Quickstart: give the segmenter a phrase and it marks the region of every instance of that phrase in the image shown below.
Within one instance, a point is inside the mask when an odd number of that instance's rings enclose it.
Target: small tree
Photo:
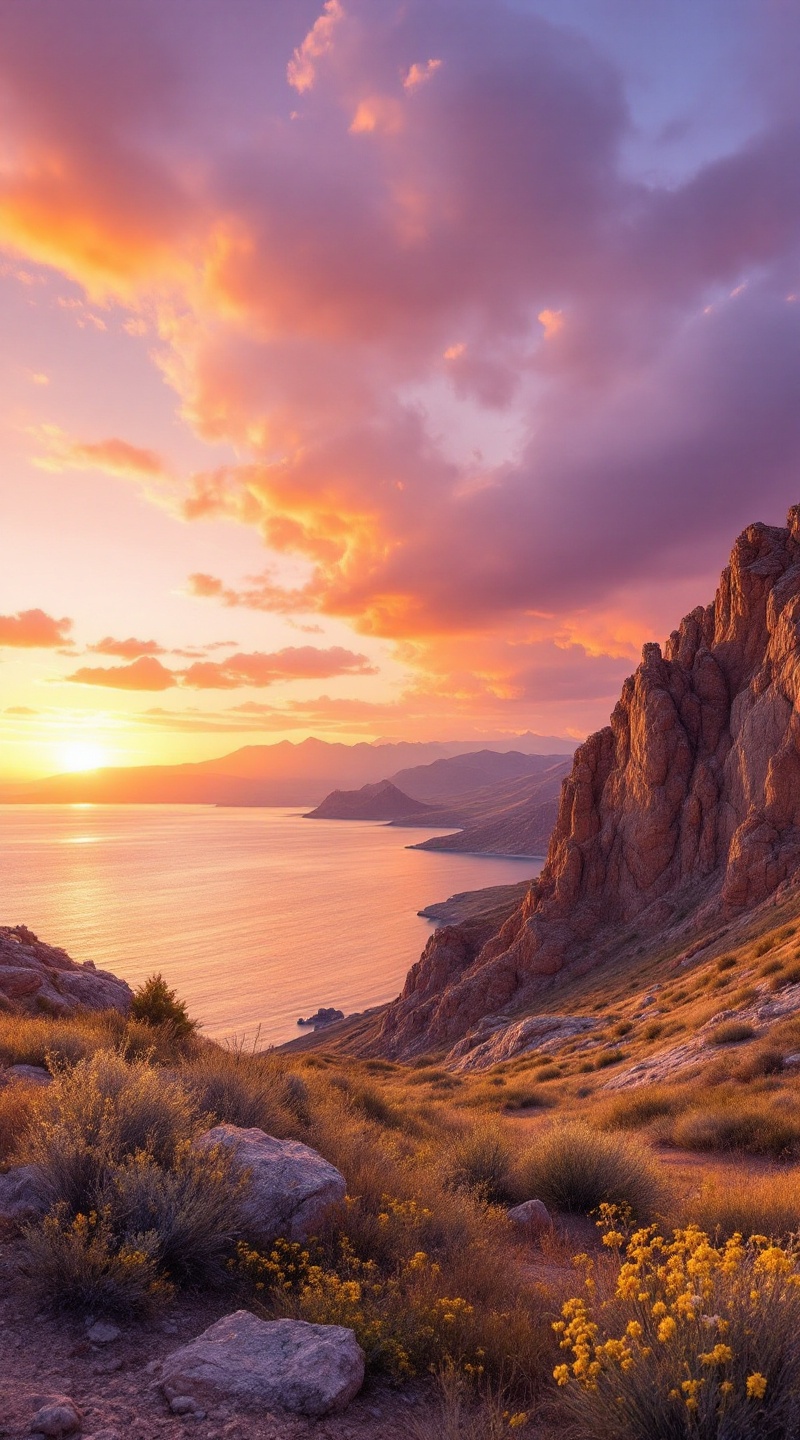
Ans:
[[[187,1039],[197,1031],[199,1023],[189,1017],[186,1003],[179,999],[174,989],[169,987],[161,974],[157,973],[151,976],[135,991],[131,1006],[132,1017],[154,1026],[160,1025],[169,1026],[177,1039]]]

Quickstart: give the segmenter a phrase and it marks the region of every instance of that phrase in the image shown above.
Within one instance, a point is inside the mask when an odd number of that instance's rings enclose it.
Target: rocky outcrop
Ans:
[[[281,1410],[317,1417],[344,1409],[360,1389],[364,1378],[365,1358],[351,1330],[340,1326],[315,1324],[289,1319],[265,1321],[244,1310],[223,1318],[190,1343],[172,1354],[163,1365],[161,1385],[166,1398],[174,1404],[178,1398],[186,1399],[185,1414],[200,1400],[212,1403],[234,1402],[237,1409],[258,1411]]]
[[[427,804],[409,797],[388,780],[373,784],[368,784],[357,790],[334,790],[313,810],[304,818],[350,820],[392,821],[427,815],[430,808]]]
[[[97,970],[91,961],[78,965],[64,950],[44,944],[26,926],[0,927],[0,1010],[15,1013],[65,1015],[80,1011],[98,1011],[112,1009],[127,1013],[133,995],[127,983],[107,971]]]
[[[242,1208],[243,1225],[247,1238],[258,1246],[268,1246],[279,1236],[294,1241],[303,1241],[318,1227],[331,1207],[344,1199],[347,1185],[342,1174],[316,1151],[300,1142],[277,1139],[256,1128],[245,1129],[224,1123],[204,1133],[194,1143],[200,1150],[221,1146],[234,1151],[237,1165],[248,1174],[248,1185]]]
[[[527,1000],[541,982],[575,960],[583,961],[611,930],[641,917],[643,930],[659,934],[691,905],[706,913],[749,908],[771,895],[800,865],[800,506],[791,508],[785,528],[753,524],[738,537],[713,603],[688,615],[665,645],[645,644],[640,667],[625,683],[609,724],[578,748],[569,777],[565,780],[544,871],[499,933],[477,950],[454,928],[438,931],[409,975],[401,998],[386,1012],[377,1049],[398,1056],[460,1038],[482,1017]]]

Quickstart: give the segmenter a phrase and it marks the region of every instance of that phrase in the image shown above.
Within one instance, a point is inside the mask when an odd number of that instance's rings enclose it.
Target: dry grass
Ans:
[[[733,1185],[717,1178],[706,1181],[697,1197],[691,1204],[692,1219],[708,1232],[726,1238],[737,1232],[745,1237],[760,1233],[773,1238],[785,1239],[800,1230],[800,1175],[796,1169],[776,1174],[750,1177],[746,1185]]]
[[[515,1185],[520,1198],[538,1197],[551,1209],[563,1212],[589,1214],[605,1202],[627,1205],[636,1217],[645,1220],[653,1217],[665,1203],[665,1185],[657,1167],[641,1144],[621,1136],[604,1133],[584,1123],[573,1122],[566,1124],[555,1124],[540,1134],[518,1161],[515,1170]]]

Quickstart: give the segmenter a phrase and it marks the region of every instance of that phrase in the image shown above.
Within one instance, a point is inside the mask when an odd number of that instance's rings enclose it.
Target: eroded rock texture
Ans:
[[[109,972],[98,970],[90,961],[79,965],[63,950],[46,944],[24,926],[0,927],[0,1012],[65,1015],[77,1012],[113,1009],[126,1013],[130,1007],[131,991],[127,983]]]
[[[542,976],[553,974],[586,951],[598,934],[640,916],[654,929],[674,919],[682,893],[697,895],[699,882],[705,906],[734,909],[756,905],[796,871],[800,862],[800,505],[790,509],[786,528],[753,524],[738,537],[713,604],[688,614],[664,647],[646,643],[639,668],[625,683],[609,725],[593,735],[576,751],[570,776],[565,780],[545,868],[520,907],[497,934],[479,949],[456,926],[437,931],[409,975],[402,996],[386,1013],[379,1042],[382,1052],[401,1055],[462,1036],[478,1019],[513,1003]]]

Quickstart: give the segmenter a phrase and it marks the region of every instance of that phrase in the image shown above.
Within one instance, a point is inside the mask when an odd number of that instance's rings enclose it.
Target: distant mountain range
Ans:
[[[172,766],[121,767],[57,775],[40,780],[0,784],[0,803],[197,803],[236,806],[316,805],[333,789],[356,788],[425,767],[440,760],[486,751],[486,742],[389,742],[346,744],[311,738],[297,744],[287,741],[244,747],[230,754],[211,760]],[[572,745],[561,738],[528,734],[492,743],[491,754],[513,751],[534,755],[572,754]]]
[[[367,785],[358,790],[332,792],[308,817],[313,819],[384,820],[397,825],[421,825],[436,827],[460,827],[458,833],[430,838],[414,848],[513,855],[545,855],[557,812],[561,783],[570,770],[571,760],[557,755],[532,755],[484,750],[406,769],[378,785]]]

